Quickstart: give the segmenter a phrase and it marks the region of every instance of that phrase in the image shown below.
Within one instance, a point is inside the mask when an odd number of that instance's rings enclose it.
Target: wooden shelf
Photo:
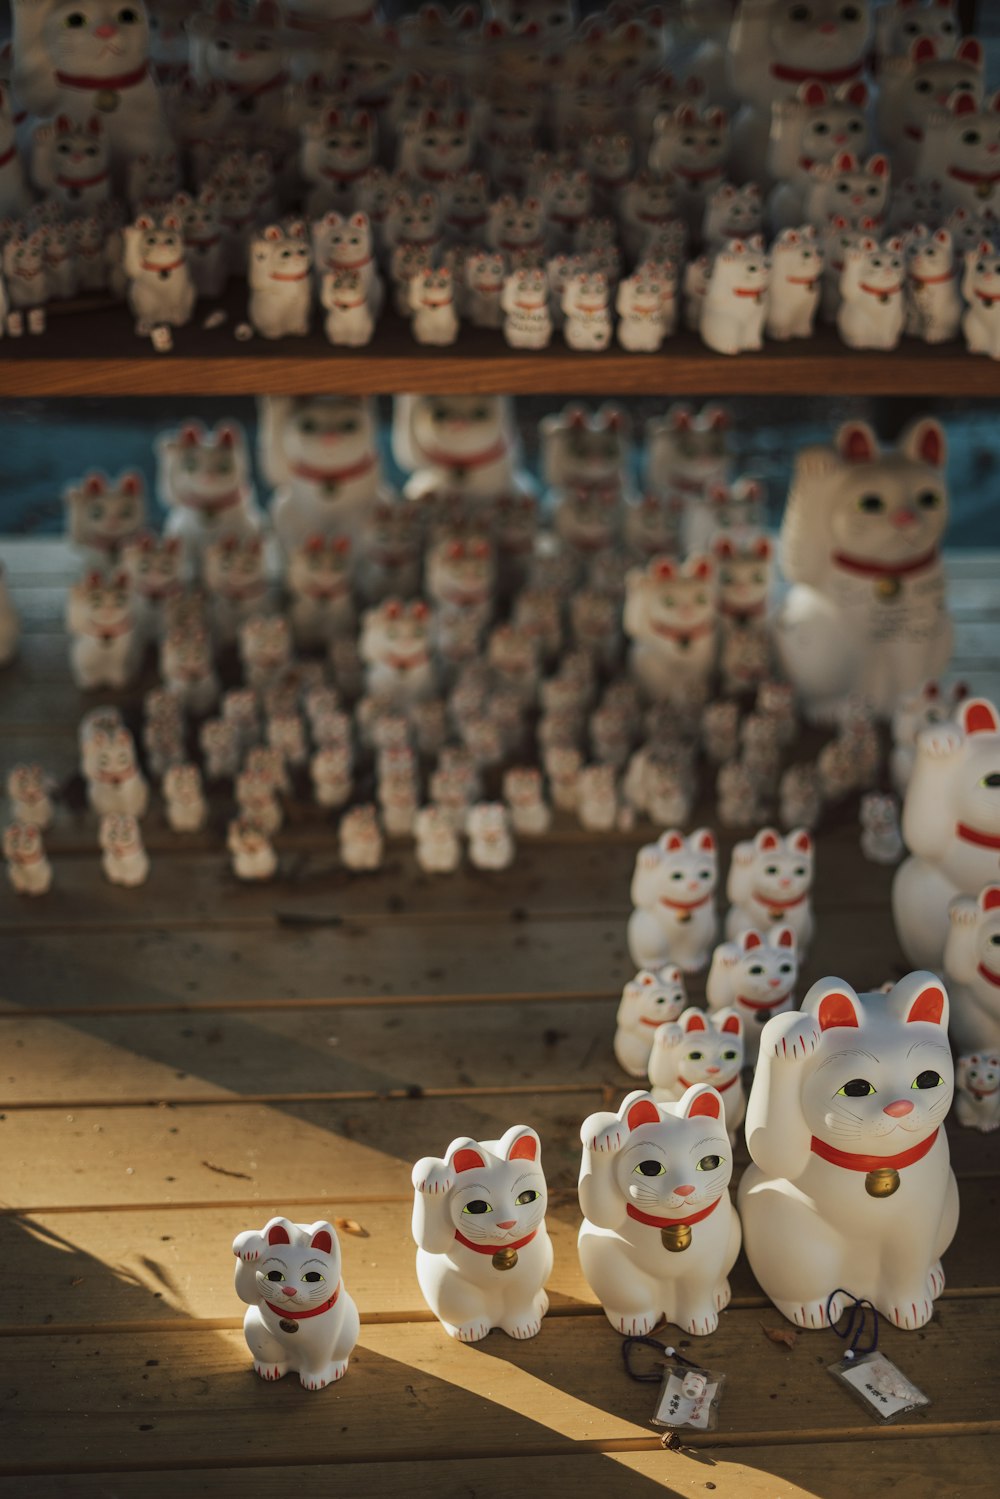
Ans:
[[[236,341],[232,329],[245,315],[245,295],[237,291],[229,297],[227,323],[209,332],[198,323],[176,332],[174,352],[160,356],[134,334],[131,318],[123,307],[53,314],[45,335],[3,341],[0,357],[0,397],[302,394],[331,391],[368,395],[404,392],[691,396],[768,395],[959,397],[1000,398],[1000,364],[970,355],[957,343],[931,348],[909,339],[894,354],[851,353],[828,328],[807,342],[770,346],[761,354],[728,358],[710,353],[691,333],[677,336],[659,356],[616,352],[588,356],[571,353],[558,336],[550,350],[528,353],[509,350],[499,333],[465,328],[456,346],[442,350],[418,347],[402,320],[387,314],[371,347],[360,351],[332,348],[319,329],[304,339]]]

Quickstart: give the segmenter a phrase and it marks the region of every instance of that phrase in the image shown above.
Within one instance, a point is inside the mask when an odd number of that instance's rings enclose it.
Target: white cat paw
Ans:
[[[783,1315],[797,1326],[804,1329],[815,1329],[824,1328],[839,1321],[844,1305],[843,1299],[835,1296],[829,1304],[829,1315],[827,1300],[821,1300],[799,1304],[781,1302],[776,1304]]]
[[[958,897],[950,903],[948,913],[951,925],[958,927],[974,927],[978,921],[980,913],[979,903],[976,899],[968,897]]]
[[[955,754],[962,748],[964,737],[956,727],[945,724],[922,731],[918,736],[918,750],[934,759],[943,759]]]
[[[936,1301],[944,1289],[944,1269],[940,1260],[936,1260],[931,1267],[927,1277],[927,1283],[930,1288],[931,1300]]]
[[[258,1376],[269,1382],[282,1378],[288,1371],[289,1365],[285,1363],[264,1363],[255,1360],[253,1367]]]
[[[730,1303],[732,1292],[727,1279],[716,1292],[714,1297],[716,1311],[720,1312],[726,1308]]]
[[[464,1343],[472,1343],[480,1341],[486,1337],[491,1330],[489,1323],[482,1321],[478,1321],[457,1326],[444,1323],[445,1329],[453,1338]]]
[[[347,1371],[348,1365],[348,1359],[331,1363],[322,1370],[314,1373],[300,1373],[300,1382],[303,1388],[312,1391],[321,1390],[343,1378]]]
[[[778,1061],[803,1061],[815,1051],[821,1036],[819,1025],[813,1017],[796,1012],[790,1012],[785,1016],[780,1017],[783,1022],[781,1028],[774,1024],[773,1054]]]
[[[441,1161],[434,1162],[429,1158],[419,1164],[424,1168],[418,1178],[415,1168],[413,1183],[416,1190],[428,1195],[445,1195],[450,1191],[454,1183],[454,1174],[451,1168]]]
[[[630,1133],[628,1125],[622,1120],[615,1118],[612,1123],[592,1136],[587,1143],[590,1150],[596,1153],[614,1153],[620,1149],[629,1137]]]
[[[915,1330],[925,1325],[933,1316],[933,1300],[928,1298],[918,1298],[918,1299],[891,1307],[889,1315],[894,1325],[904,1330]]]
[[[524,1340],[537,1336],[541,1329],[541,1319],[533,1316],[527,1319],[500,1323],[501,1329],[512,1338]]]
[[[716,1310],[703,1311],[690,1317],[683,1325],[688,1333],[699,1336],[712,1334],[717,1330],[719,1319]]]
[[[653,1330],[659,1320],[659,1313],[655,1311],[635,1314],[629,1313],[619,1313],[605,1307],[605,1312],[612,1326],[620,1333],[625,1336],[644,1336]]]

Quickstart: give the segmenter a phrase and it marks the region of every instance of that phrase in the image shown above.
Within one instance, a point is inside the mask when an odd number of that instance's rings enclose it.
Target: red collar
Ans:
[[[815,79],[825,83],[838,83],[857,77],[863,70],[863,61],[859,60],[855,64],[836,70],[823,70],[813,67],[805,69],[796,69],[780,63],[772,63],[770,70],[771,76],[784,82],[801,83]]]
[[[870,286],[865,283],[859,283],[859,289],[864,292],[873,296],[886,300],[890,297],[898,294],[902,292],[903,288],[901,283],[896,284],[895,286],[883,288]]]
[[[909,278],[916,286],[920,287],[945,283],[955,278],[955,268],[941,275],[930,277],[922,277],[918,276],[911,271],[909,274]]]
[[[688,630],[671,627],[654,622],[652,627],[656,634],[662,637],[686,644],[695,639],[710,633],[714,627],[708,622],[695,626]]]
[[[109,77],[101,77],[72,75],[56,70],[55,77],[57,82],[64,86],[85,90],[110,91],[118,91],[132,87],[142,82],[148,74],[148,62],[144,62],[141,67],[127,74]]]
[[[978,173],[955,167],[950,167],[947,174],[955,180],[968,184],[992,184],[1000,180],[1000,171],[989,173]]]
[[[201,497],[194,495],[181,499],[182,506],[210,513],[216,513],[240,503],[244,499],[243,491],[237,489],[219,497]]]
[[[517,243],[506,241],[499,241],[499,248],[509,253],[515,253],[523,251],[540,249],[543,244],[542,238],[536,238],[535,240]]]
[[[805,891],[799,896],[789,900],[777,900],[766,896],[754,890],[752,898],[771,912],[780,912],[791,909],[803,903],[808,897],[809,891]]]
[[[584,214],[579,215],[551,212],[548,216],[549,221],[556,223],[568,229],[575,229],[582,221]],[[644,220],[651,222],[653,220]]]
[[[746,299],[751,299],[757,303],[761,302],[766,293],[766,287],[754,288],[743,288],[735,287],[731,289],[734,296]]]
[[[811,1151],[830,1163],[850,1170],[867,1173],[882,1168],[901,1169],[923,1158],[931,1150],[940,1130],[936,1128],[929,1136],[915,1145],[893,1156],[882,1156],[851,1153],[830,1145],[814,1136],[811,1140]]]
[[[306,279],[310,274],[308,269],[298,273],[289,275],[278,273],[271,273],[270,278],[273,281],[285,283],[297,283]]]
[[[338,311],[350,310],[367,305],[367,298],[363,297],[357,300],[351,301],[335,300],[333,310]]]
[[[966,1084],[964,1089],[978,1100],[981,1101],[987,1097],[995,1095],[1000,1089],[1000,1085],[990,1089],[981,1090]]]
[[[669,1022],[664,1021],[649,1019],[645,1017],[639,1017],[641,1024],[650,1028],[658,1028],[662,1025]]]
[[[127,620],[111,628],[96,628],[84,627],[84,633],[106,642],[130,632],[133,627],[132,620]]]
[[[744,996],[737,996],[736,1003],[746,1006],[756,1011],[764,1011],[773,1009],[782,1004],[788,1002],[790,996],[787,991],[785,994],[773,999],[760,1001]]]
[[[459,1231],[455,1230],[455,1238],[457,1242],[477,1253],[491,1256],[507,1250],[519,1250],[531,1242],[536,1237],[537,1229],[523,1238],[515,1242],[496,1245],[485,1245],[476,1243],[468,1239]]]
[[[332,1296],[319,1306],[303,1311],[295,1311],[285,1305],[279,1306],[267,1301],[265,1303],[269,1309],[281,1318],[285,1318],[296,1321],[300,1321],[320,1315],[331,1309],[338,1299],[342,1286],[342,1281],[337,1287]]]
[[[723,600],[720,605],[721,612],[728,617],[738,620],[745,620],[763,615],[766,611],[766,602],[762,601],[758,604],[743,608],[739,608]]]
[[[507,456],[507,444],[501,437],[493,446],[478,453],[464,456],[458,456],[437,450],[424,450],[423,457],[431,465],[459,470],[476,468],[500,461]]]
[[[85,178],[74,178],[63,176],[56,176],[55,181],[58,186],[68,189],[82,189],[97,185],[108,180],[110,174],[106,171],[97,175]],[[0,166],[9,158],[4,156],[0,160]]]
[[[993,295],[974,288],[974,296],[984,305],[990,307],[1000,301],[1000,293]]]
[[[367,172],[367,166],[358,169],[348,170],[326,168],[322,169],[322,175],[329,180],[340,183],[349,183],[357,180]]]
[[[446,181],[452,173],[445,171],[441,171],[427,167],[419,169],[418,175],[425,181],[436,183]]]
[[[586,315],[601,314],[607,314],[608,310],[606,303],[594,304],[585,304],[577,303],[573,310],[573,314],[582,312]]]
[[[961,822],[956,825],[956,835],[963,841],[982,847],[993,849],[1000,849],[1000,835],[983,832]]]
[[[245,99],[255,98],[276,88],[281,87],[289,80],[286,73],[280,72],[259,85],[245,86],[237,82],[228,82],[225,89],[228,93],[238,95]]]
[[[730,1089],[740,1081],[738,1072],[735,1076],[725,1083],[720,1084],[713,1082],[708,1082],[708,1085],[713,1087],[715,1091],[721,1094]],[[697,1085],[689,1082],[678,1074],[678,1082],[685,1088]]]
[[[372,263],[372,256],[370,255],[362,259],[354,261],[332,260],[328,263],[336,270],[349,270],[360,269]]]
[[[140,263],[143,270],[160,274],[168,273],[175,269],[180,268],[184,263],[183,257],[173,262],[162,264],[151,263],[144,260]]]
[[[935,548],[910,562],[897,564],[887,564],[855,558],[840,552],[834,554],[833,560],[837,566],[856,575],[872,577],[900,577],[919,571],[931,565],[937,560],[938,552]]]
[[[0,156],[0,167],[4,166],[10,162],[15,156],[17,152],[16,144],[13,144],[9,149]]]
[[[701,1221],[708,1217],[717,1207],[722,1199],[720,1196],[707,1207],[686,1217],[661,1218],[648,1214],[637,1208],[631,1202],[627,1203],[627,1213],[629,1217],[648,1226],[664,1229],[691,1225]]]
[[[660,904],[672,909],[683,911],[691,911],[700,908],[713,898],[714,891],[710,891],[704,896],[692,902],[684,902],[674,901],[664,897],[660,897]]]
[[[687,181],[694,183],[708,180],[714,177],[722,175],[723,169],[721,164],[712,167],[700,169],[683,167],[679,165],[674,165],[671,170]]]
[[[412,657],[385,656],[384,663],[392,669],[398,671],[410,671],[427,664],[429,654],[425,651]]]
[[[305,464],[292,465],[292,473],[297,477],[316,482],[345,482],[370,472],[376,465],[376,458],[371,453],[355,463],[341,468],[322,469]]]
[[[785,279],[788,284],[803,286],[810,289],[815,288],[819,281],[819,277],[812,278],[787,276]]]
[[[977,970],[980,976],[984,978],[991,984],[996,987],[1000,988],[1000,975],[991,970],[984,964],[980,963]]]

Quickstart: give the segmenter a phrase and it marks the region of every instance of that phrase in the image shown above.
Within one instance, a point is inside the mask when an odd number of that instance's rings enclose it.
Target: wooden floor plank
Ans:
[[[458,1345],[433,1323],[367,1326],[344,1383],[312,1398],[289,1377],[275,1388],[255,1379],[240,1331],[192,1333],[180,1348],[171,1334],[106,1332],[45,1339],[45,1387],[23,1375],[39,1348],[37,1340],[5,1339],[8,1437],[0,1454],[0,1474],[157,1466],[182,1468],[258,1461],[343,1464],[372,1458],[506,1457],[514,1450],[565,1453],[573,1443],[649,1439],[652,1387],[629,1381],[621,1366],[621,1340],[602,1318],[574,1316],[549,1319],[538,1338],[521,1344],[495,1331],[481,1346]],[[825,1369],[842,1348],[828,1333],[805,1334],[792,1351],[766,1341],[756,1309],[724,1313],[717,1334],[684,1345],[687,1353],[710,1368],[730,1370],[718,1429],[707,1442],[772,1445],[786,1436],[820,1440],[872,1432],[871,1423]],[[909,1423],[930,1430],[972,1435],[1000,1430],[993,1395],[1000,1368],[1000,1303],[956,1300],[941,1305],[921,1337],[883,1328],[881,1346],[931,1398],[934,1405]],[[968,1350],[975,1341],[976,1377],[970,1380]]]
[[[7,1288],[0,1314],[0,1330],[150,1323],[179,1325],[186,1335],[203,1319],[237,1318],[241,1310],[233,1289],[233,1262],[228,1250],[238,1231],[264,1223],[273,1205],[263,1200],[255,1206],[206,1203],[201,1207],[147,1208],[142,1212],[83,1212],[0,1216],[0,1256]],[[297,1221],[312,1222],[338,1215],[364,1230],[364,1234],[340,1230],[346,1282],[364,1317],[412,1317],[424,1309],[415,1278],[410,1223],[412,1197],[393,1202],[327,1201],[300,1202],[287,1212]],[[982,1228],[998,1219],[1000,1176],[961,1182],[961,1217],[956,1239],[944,1258],[948,1297],[1000,1284],[994,1237]],[[554,1192],[546,1219],[556,1258],[548,1289],[553,1308],[596,1306],[595,1300],[581,1273],[575,1244],[580,1218],[574,1188]],[[742,1255],[730,1278],[735,1298],[767,1305]],[[46,1285],[44,1312],[38,1307],[37,1285]]]
[[[860,1492],[859,1473],[871,1480],[874,1440],[862,1436],[850,1441],[739,1448],[599,1453],[552,1457],[516,1456],[488,1459],[346,1465],[336,1468],[337,1494],[377,1499],[495,1499],[496,1494],[573,1494],[575,1499],[704,1499],[711,1484],[712,1499],[838,1499]],[[995,1499],[1000,1439],[990,1436],[928,1439],[913,1427],[893,1427],[891,1443],[879,1446],[887,1471],[881,1493],[904,1492],[907,1499]],[[326,1494],[332,1478],[329,1467],[295,1467],[186,1471],[182,1480],[186,1499],[289,1499],[290,1494]],[[73,1475],[71,1499],[177,1499],[178,1475],[143,1472]],[[68,1499],[65,1477],[0,1480],[0,1499]]]

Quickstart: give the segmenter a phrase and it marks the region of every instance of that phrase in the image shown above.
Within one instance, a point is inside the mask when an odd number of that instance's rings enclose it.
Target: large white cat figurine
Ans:
[[[943,1124],[953,1096],[953,1069],[947,1034],[948,997],[939,980],[930,972],[914,972],[887,992],[858,995],[839,978],[823,978],[810,989],[801,1011],[775,1017],[764,1028],[758,1065],[747,1110],[746,1137],[753,1163],[741,1180],[738,1200],[749,1261],[758,1282],[784,1316],[801,1328],[823,1327],[839,1318],[846,1304],[841,1288],[869,1301],[899,1328],[915,1329],[927,1324],[945,1281],[940,1259],[954,1236],[960,1205]]]
[[[943,966],[951,998],[950,1034],[954,1045],[962,1051],[995,1051],[1000,1048],[1000,885],[994,883],[982,888],[977,897],[959,896],[952,901],[949,909],[950,927],[944,949]]]
[[[960,704],[954,720],[919,733],[915,761],[903,804],[902,835],[910,856],[898,869],[893,886],[893,914],[900,943],[909,961],[940,969],[949,929],[949,904],[958,895],[976,897],[983,888],[996,880],[1000,855],[1000,716],[992,703],[976,697]]]
[[[518,1340],[537,1336],[549,1303],[544,1287],[552,1268],[553,1254],[545,1223],[547,1188],[540,1161],[540,1137],[527,1126],[511,1126],[499,1140],[479,1142],[464,1136],[451,1142],[443,1159],[427,1157],[416,1162],[411,1176],[415,1192],[412,1231],[417,1247],[417,1278],[428,1305],[450,1336],[464,1342],[478,1342],[496,1327]]]
[[[812,935],[813,919],[810,900],[813,878],[813,839],[805,828],[794,829],[785,836],[769,826],[759,831],[754,839],[738,843],[733,850],[727,885],[727,895],[731,903],[726,922],[726,934],[731,940],[749,928],[765,928],[769,923],[780,922],[792,927],[799,949],[804,952]]]
[[[938,422],[926,417],[908,428],[896,449],[881,453],[874,433],[865,423],[849,422],[838,430],[834,447],[807,447],[798,454],[779,540],[780,563],[793,586],[778,617],[776,636],[784,667],[810,720],[829,723],[850,693],[861,694],[882,717],[890,716],[898,698],[944,671],[952,651],[952,635],[939,550],[948,515],[945,433]]]
[[[744,1060],[744,1021],[734,1009],[721,1010],[709,1016],[694,1006],[683,1012],[676,1023],[660,1027],[656,1032],[648,1066],[650,1090],[658,1102],[675,1102],[692,1086],[703,1084],[710,1086],[723,1098],[726,1127],[731,1142],[735,1145],[744,1116],[746,1102],[742,1087],[741,1072]]]
[[[343,1285],[340,1247],[335,1230],[327,1221],[299,1225],[279,1215],[266,1223],[261,1231],[244,1230],[234,1239],[236,1293],[249,1306],[244,1318],[244,1332],[256,1373],[265,1380],[278,1380],[290,1371],[298,1372],[303,1388],[316,1391],[343,1378],[360,1333],[358,1309]]]
[[[664,1317],[695,1336],[715,1332],[719,1313],[730,1302],[728,1276],[740,1248],[740,1223],[727,1191],[732,1172],[732,1153],[725,1127],[722,1098],[712,1087],[691,1087],[676,1104],[657,1104],[647,1091],[630,1092],[617,1111],[592,1114],[581,1127],[582,1157],[578,1196],[584,1217],[577,1242],[582,1270],[613,1328],[624,1335],[646,1335]]]
[[[706,985],[706,996],[709,1012],[717,1013],[730,1008],[742,1017],[744,1024],[744,1050],[747,1063],[756,1064],[762,1026],[775,1015],[794,1008],[794,989],[798,973],[798,954],[795,933],[790,925],[776,925],[765,931],[745,929],[732,941],[719,944],[714,951]]]
[[[638,968],[656,969],[669,962],[690,973],[706,965],[719,928],[714,899],[717,877],[717,852],[714,834],[702,827],[686,838],[678,830],[666,830],[655,843],[642,847],[637,856],[630,892],[634,909],[628,925],[628,944],[631,955]]]

